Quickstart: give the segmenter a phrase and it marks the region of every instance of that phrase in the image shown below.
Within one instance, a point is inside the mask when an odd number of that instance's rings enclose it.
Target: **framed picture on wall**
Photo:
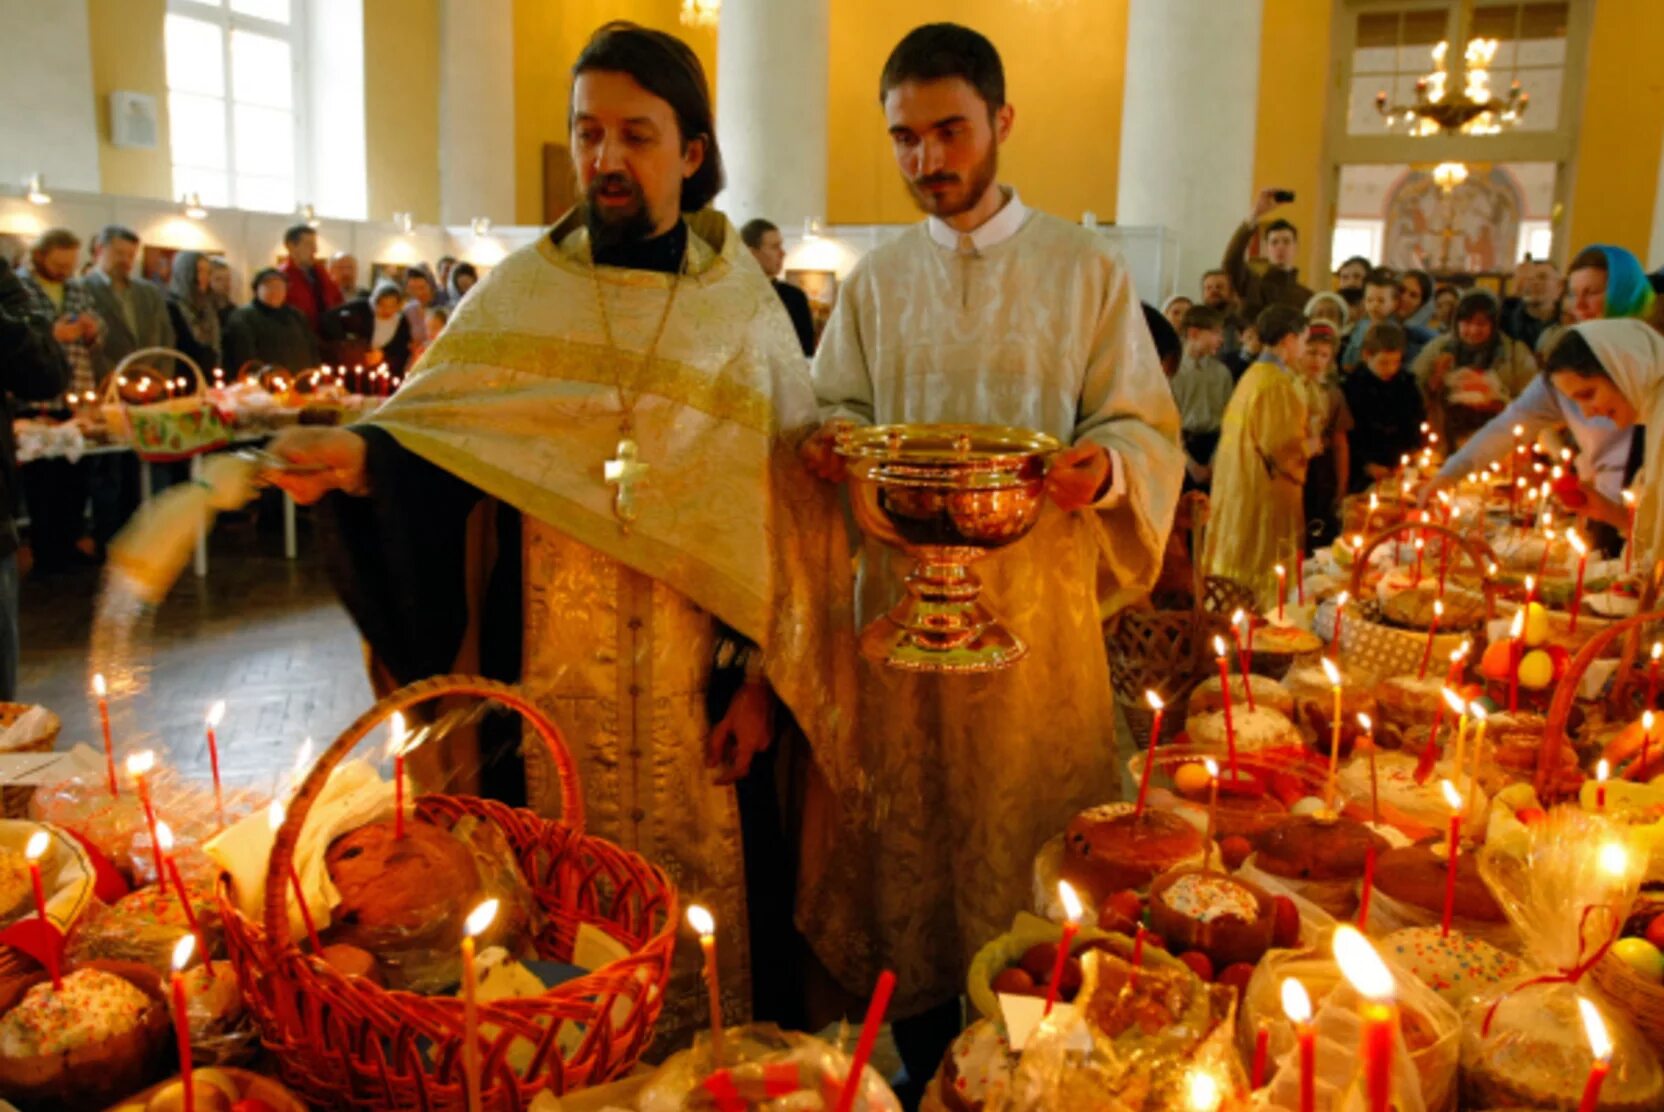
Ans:
[[[836,273],[830,270],[787,269],[784,274],[786,281],[800,288],[816,306],[824,306],[828,313],[835,304],[838,284]]]
[[[387,262],[372,262],[370,266],[369,286],[372,290],[381,281],[390,281],[403,288],[404,275],[408,264]]]

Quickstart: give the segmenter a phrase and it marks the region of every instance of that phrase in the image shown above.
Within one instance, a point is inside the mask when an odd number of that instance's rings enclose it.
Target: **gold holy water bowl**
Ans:
[[[1017,542],[1033,528],[1043,505],[1047,461],[1062,445],[1053,437],[1029,430],[989,425],[902,424],[850,429],[838,436],[837,449],[847,462],[853,515],[863,532],[906,553],[916,561],[905,581],[908,594],[887,614],[872,621],[861,634],[862,654],[897,669],[945,673],[987,672],[1007,667],[1022,657],[1027,647],[979,602],[981,584],[969,566],[989,552]]]

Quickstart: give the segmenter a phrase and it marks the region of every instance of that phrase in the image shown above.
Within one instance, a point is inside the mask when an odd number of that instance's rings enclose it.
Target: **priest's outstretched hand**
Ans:
[[[285,461],[287,468],[267,471],[263,477],[285,491],[300,504],[312,504],[335,489],[361,495],[366,489],[365,461],[366,445],[362,438],[348,430],[332,427],[298,426],[285,430],[268,443],[267,452]]]
[[[724,716],[713,728],[708,738],[706,764],[708,768],[721,770],[715,781],[719,785],[733,784],[746,776],[756,755],[767,750],[772,742],[772,697],[766,682],[749,680],[736,691]]]
[[[848,477],[844,458],[835,450],[838,435],[852,427],[851,421],[833,420],[824,423],[804,440],[799,450],[800,456],[810,473],[827,482],[840,483]]]
[[[1054,456],[1046,476],[1046,492],[1062,510],[1071,511],[1088,507],[1100,500],[1108,491],[1112,482],[1111,460],[1107,449],[1097,443],[1081,442],[1064,449]]]

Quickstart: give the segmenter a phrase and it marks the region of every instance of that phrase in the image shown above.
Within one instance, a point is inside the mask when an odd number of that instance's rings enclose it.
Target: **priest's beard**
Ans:
[[[972,169],[968,184],[958,173],[940,172],[909,180],[908,186],[920,208],[927,213],[945,219],[973,209],[994,184],[997,176],[998,144],[991,141],[986,157]],[[950,185],[964,182],[963,189],[933,192],[926,187],[935,184]]]
[[[586,190],[586,222],[593,248],[611,248],[648,239],[654,234],[655,226],[644,195],[638,184],[623,173],[596,175]],[[609,205],[604,206],[597,202],[601,191],[627,189],[631,194],[631,201],[627,206]]]

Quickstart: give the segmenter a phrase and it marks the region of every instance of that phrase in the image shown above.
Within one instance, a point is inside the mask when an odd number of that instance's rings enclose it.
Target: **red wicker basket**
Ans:
[[[678,925],[677,894],[666,873],[642,858],[586,833],[574,765],[558,728],[516,688],[476,677],[444,676],[419,682],[388,695],[351,725],[319,758],[292,799],[268,861],[268,877],[287,877],[302,822],[335,765],[393,712],[447,696],[478,696],[519,712],[549,748],[560,778],[563,816],[558,821],[476,797],[427,795],[415,801],[415,820],[449,827],[467,814],[488,819],[504,833],[547,920],[535,943],[543,959],[569,962],[579,925],[601,928],[631,951],[629,956],[531,997],[481,1003],[478,1012],[481,1030],[495,1029],[480,1039],[481,1108],[523,1110],[540,1090],[563,1093],[627,1074],[649,1044],[668,980]],[[463,1003],[456,998],[382,989],[364,978],[346,976],[295,945],[289,934],[284,882],[267,883],[263,924],[240,913],[223,881],[219,892],[227,949],[245,999],[287,1083],[316,1107],[375,1109],[463,1109],[466,1101],[462,1061]],[[508,1063],[510,1046],[524,1039],[537,1049],[522,1071]],[[556,1033],[569,1023],[583,1027],[582,1036],[566,1053],[556,1044]]]
[[[1635,687],[1631,675],[1636,656],[1636,647],[1644,628],[1664,622],[1664,608],[1627,617],[1603,629],[1575,654],[1554,691],[1540,748],[1535,787],[1540,798],[1547,802],[1556,801],[1564,795],[1563,788],[1553,779],[1553,773],[1560,767],[1560,747],[1572,744],[1567,734],[1567,723],[1583,677],[1594,660],[1600,657],[1619,635],[1627,638],[1614,683],[1606,696],[1610,712],[1626,717],[1640,712],[1634,698]]]

